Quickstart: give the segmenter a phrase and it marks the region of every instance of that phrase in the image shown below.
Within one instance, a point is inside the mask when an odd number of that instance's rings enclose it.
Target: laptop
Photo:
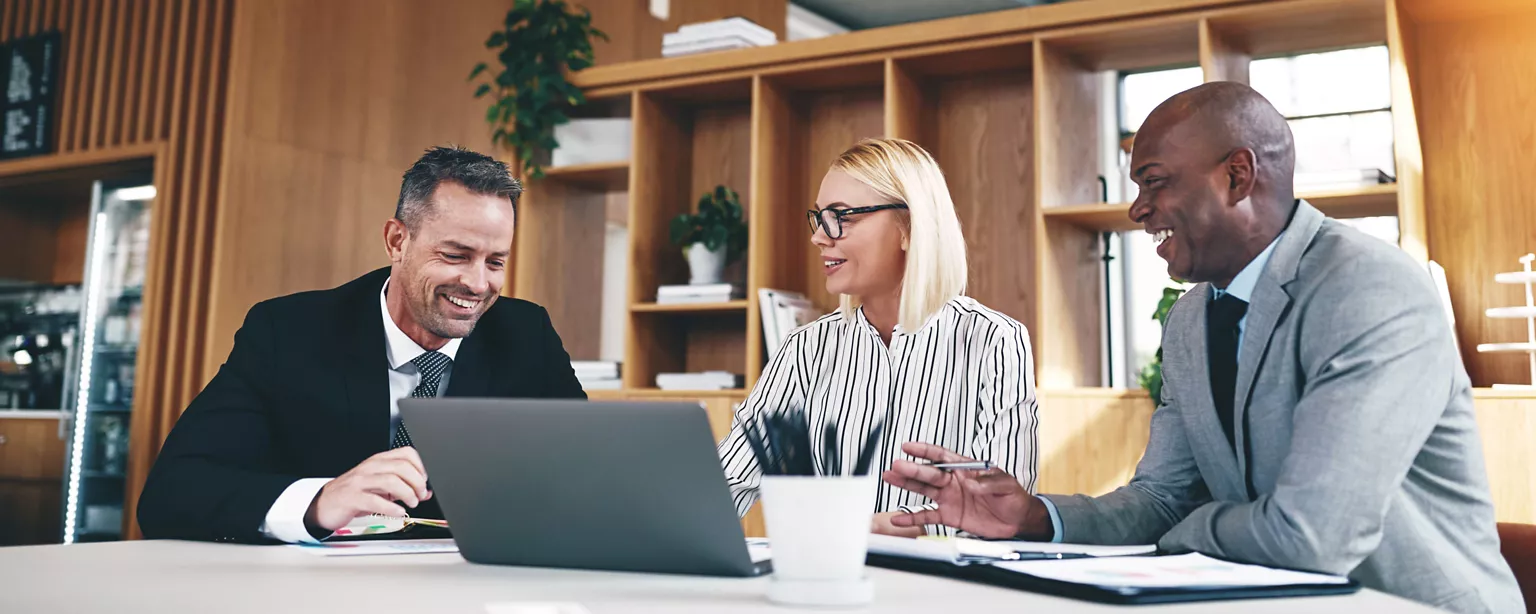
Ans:
[[[676,402],[608,402],[460,398],[406,399],[399,401],[400,410],[463,557],[474,563],[746,577],[761,575],[771,570],[764,552],[750,552],[730,495],[704,408],[699,404]]]

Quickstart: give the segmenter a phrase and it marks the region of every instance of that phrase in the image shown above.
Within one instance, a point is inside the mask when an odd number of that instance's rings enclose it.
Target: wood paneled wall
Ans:
[[[194,366],[201,364],[208,300],[215,189],[218,185],[230,30],[235,0],[0,0],[0,42],[56,29],[64,34],[64,46],[58,122],[58,154],[0,162],[0,177],[13,177],[133,160],[152,160],[158,195],[154,204],[150,252],[152,265],[146,283],[144,321],[138,363],[125,522],[130,535],[138,532],[132,513],[143,478],[168,428],[203,383]]]
[[[490,152],[483,101],[472,98],[474,86],[465,79],[475,62],[495,60],[483,47],[484,39],[502,22],[508,0],[475,0],[448,5],[430,0],[263,0],[238,2],[236,10],[225,162],[226,182],[220,194],[217,254],[206,337],[208,349],[199,374],[203,382],[212,377],[226,357],[247,310],[256,302],[298,291],[333,287],[388,263],[382,241],[383,222],[393,215],[403,173],[429,146],[453,144]]]
[[[1529,107],[1536,91],[1536,4],[1492,3],[1489,7],[1504,6],[1502,11],[1467,12],[1443,2],[1405,2],[1405,21],[1423,149],[1429,256],[1446,268],[1463,358],[1476,386],[1489,386],[1495,383],[1531,383],[1524,354],[1478,354],[1477,343],[1525,341],[1524,321],[1488,319],[1483,312],[1488,307],[1524,305],[1523,287],[1493,284],[1494,273],[1519,270],[1518,257],[1536,250],[1536,204],[1530,189],[1533,171],[1531,152],[1536,146],[1536,122]]]

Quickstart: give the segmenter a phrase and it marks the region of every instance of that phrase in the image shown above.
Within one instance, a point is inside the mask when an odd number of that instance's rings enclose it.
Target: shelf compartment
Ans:
[[[555,180],[593,190],[602,191],[627,191],[629,184],[629,169],[630,165],[628,161],[608,162],[546,168],[543,181]]]
[[[1357,189],[1299,193],[1298,197],[1307,201],[1331,218],[1342,219],[1397,215],[1397,184],[1383,184],[1362,187]],[[1130,203],[1096,203],[1045,208],[1044,214],[1047,219],[1069,223],[1084,229],[1099,231],[1137,231],[1143,227],[1130,220],[1128,215]]]
[[[633,304],[630,311],[638,313],[706,313],[744,311],[749,307],[749,301],[744,299],[725,302],[695,303],[675,303],[663,304],[650,302]]]

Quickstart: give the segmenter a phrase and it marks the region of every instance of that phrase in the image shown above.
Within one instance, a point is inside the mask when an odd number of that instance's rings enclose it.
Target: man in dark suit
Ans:
[[[397,420],[400,397],[586,398],[545,309],[520,299],[498,299],[513,238],[515,206],[522,189],[503,162],[458,147],[428,150],[405,174],[395,215],[384,224],[383,239],[391,264],[332,290],[300,293],[263,302],[250,309],[225,365],[178,420],[149,476],[137,512],[146,537],[252,542],[272,539],[297,543],[323,537],[361,515],[374,514],[442,518],[420,457],[411,446],[408,426]]]

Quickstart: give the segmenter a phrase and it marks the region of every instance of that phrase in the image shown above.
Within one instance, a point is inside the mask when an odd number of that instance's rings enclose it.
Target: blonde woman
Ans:
[[[828,291],[841,295],[841,309],[791,333],[737,413],[732,431],[718,447],[738,513],[745,514],[757,498],[761,472],[742,431],[743,424],[788,407],[805,410],[814,449],[823,449],[827,423],[835,422],[843,467],[853,467],[862,442],[877,424],[885,424],[872,472],[888,470],[904,442],[926,442],[992,462],[1033,493],[1036,473],[1036,407],[1029,336],[1022,324],[963,295],[968,275],[965,242],[944,177],[930,154],[911,142],[896,139],[864,140],[841,154],[824,177],[814,208],[807,213],[812,243],[819,249]],[[879,483],[872,531],[909,536],[953,531],[941,526],[896,527],[891,519],[899,514],[933,507],[926,497]]]

